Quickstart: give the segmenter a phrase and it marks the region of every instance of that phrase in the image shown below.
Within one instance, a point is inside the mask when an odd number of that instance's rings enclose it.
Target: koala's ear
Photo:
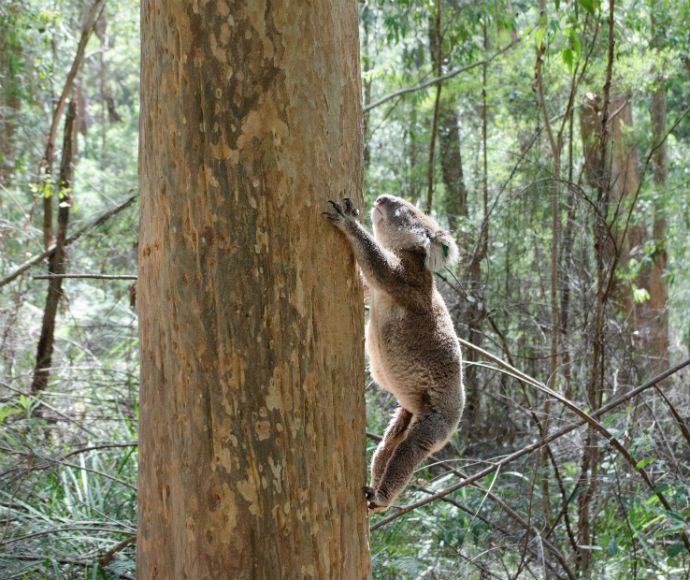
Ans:
[[[427,256],[425,262],[426,268],[433,272],[437,272],[444,267],[454,263],[458,257],[458,248],[452,236],[446,230],[439,230],[430,235],[430,244],[427,250]]]

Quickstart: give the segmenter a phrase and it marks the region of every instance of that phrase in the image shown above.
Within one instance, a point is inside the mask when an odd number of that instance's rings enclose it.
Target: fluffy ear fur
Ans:
[[[458,248],[452,236],[446,230],[439,230],[429,235],[430,245],[426,248],[427,256],[425,262],[426,268],[433,272],[437,272],[445,266],[452,264],[458,259]]]

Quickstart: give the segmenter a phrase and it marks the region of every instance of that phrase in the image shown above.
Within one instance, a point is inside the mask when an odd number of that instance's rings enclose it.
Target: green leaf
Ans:
[[[573,53],[571,49],[569,48],[565,48],[562,52],[562,57],[563,61],[567,66],[570,72],[571,73],[572,73],[573,67]]]
[[[578,60],[581,55],[581,44],[578,36],[576,32],[573,28],[569,28],[569,36],[571,41],[571,45],[575,55]]]
[[[607,552],[612,556],[614,556],[618,553],[619,549],[619,548],[614,538],[612,538],[609,542],[606,547]]]
[[[649,300],[650,296],[649,292],[644,288],[633,288],[633,297],[634,301],[638,303],[642,303]]]
[[[681,541],[671,545],[667,547],[666,552],[668,557],[672,558],[679,554],[684,549],[684,545]]]
[[[671,510],[662,510],[668,517],[682,524],[686,525],[687,523],[686,518],[681,514],[675,511]]]
[[[636,469],[641,469],[656,460],[656,458],[652,457],[647,457],[647,458],[640,460],[636,465]]]
[[[542,48],[542,41],[544,34],[544,28],[540,27],[535,32],[533,37],[536,44],[538,48]]]
[[[596,0],[579,0],[580,5],[588,12],[592,15],[594,15],[596,7]]]
[[[23,413],[20,409],[5,407],[1,408],[0,409],[0,423],[4,422],[5,419],[10,416]]]

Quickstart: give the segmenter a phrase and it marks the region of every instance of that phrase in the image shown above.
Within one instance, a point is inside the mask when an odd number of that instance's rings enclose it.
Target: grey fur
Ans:
[[[344,205],[331,201],[334,212],[323,212],[347,237],[361,269],[371,298],[370,321],[367,328],[366,341],[373,377],[380,386],[393,394],[400,405],[373,457],[371,487],[364,487],[371,512],[383,512],[404,489],[414,471],[429,454],[441,449],[456,430],[464,408],[464,394],[461,370],[461,351],[448,310],[434,283],[433,272],[457,259],[458,251],[453,238],[433,220],[407,201],[393,196],[383,196],[377,199],[372,215],[375,238],[355,219],[359,213],[346,197]]]

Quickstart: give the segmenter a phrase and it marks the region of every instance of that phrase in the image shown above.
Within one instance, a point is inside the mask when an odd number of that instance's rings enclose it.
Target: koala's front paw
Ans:
[[[363,486],[363,490],[368,503],[369,513],[372,514],[379,513],[387,510],[389,506],[389,502],[385,499],[380,496],[374,488],[367,486]]]
[[[340,203],[330,200],[329,201],[335,211],[331,212],[321,212],[337,226],[342,227],[349,221],[354,221],[359,214],[359,209],[354,208],[350,198],[344,198],[344,208]]]

